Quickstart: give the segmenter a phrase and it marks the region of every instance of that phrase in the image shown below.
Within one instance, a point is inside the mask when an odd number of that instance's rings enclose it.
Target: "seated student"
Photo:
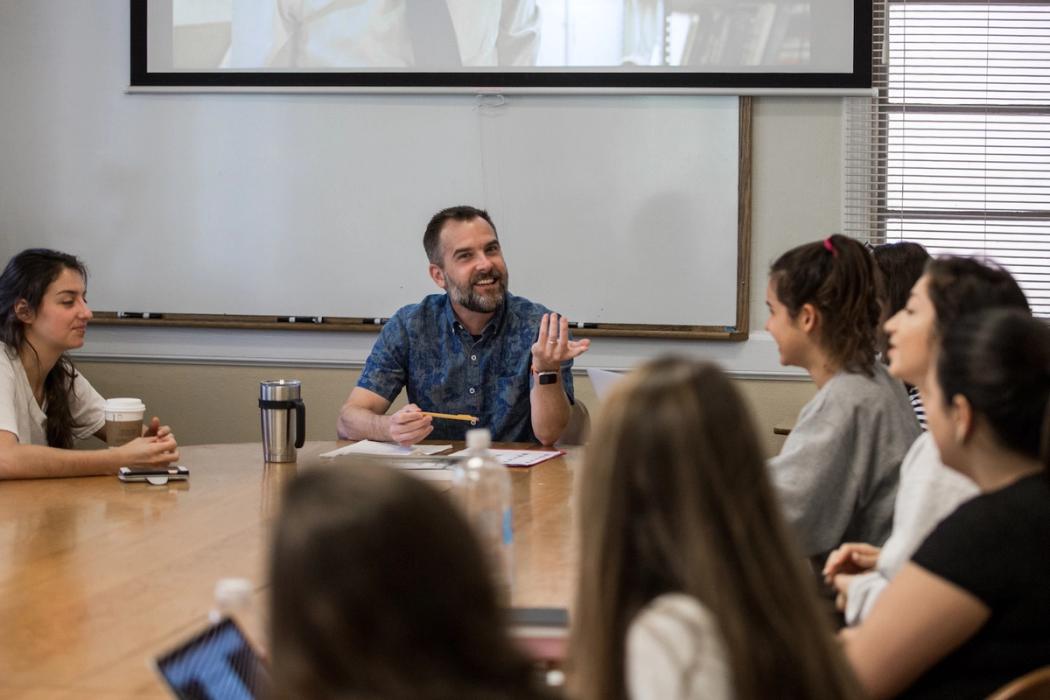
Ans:
[[[884,366],[876,361],[875,336],[879,313],[873,259],[861,243],[838,234],[824,240],[799,246],[782,255],[771,267],[766,297],[770,315],[766,327],[778,345],[781,363],[805,368],[819,391],[803,408],[779,455],[769,462],[772,479],[789,522],[799,538],[805,555],[823,562],[828,552],[847,540],[881,544],[890,533],[900,462],[921,430],[901,382],[889,376]]]
[[[779,511],[748,409],[726,376],[713,365],[670,358],[650,362],[621,380],[606,401],[582,468],[577,511],[580,542],[580,579],[574,608],[569,682],[579,700],[627,698],[668,700],[738,698],[852,698],[860,693],[822,612],[802,557]]]
[[[843,631],[848,656],[867,691],[875,698],[888,698],[908,689],[904,696],[928,698],[982,698],[1009,681],[1046,664],[1050,658],[1050,572],[1050,471],[1047,466],[1047,423],[1050,394],[1050,327],[1018,310],[995,309],[961,319],[945,332],[934,370],[924,386],[929,429],[945,464],[975,480],[982,494],[965,503],[939,524],[888,586],[863,624]]]
[[[83,346],[87,324],[93,316],[86,302],[86,270],[77,257],[45,249],[29,249],[13,257],[0,275],[0,456],[0,479],[75,476],[114,474],[124,465],[165,465],[178,459],[177,444],[170,430],[154,417],[142,436],[122,446],[100,450],[73,450],[74,440],[94,435],[105,440],[104,400],[75,368],[65,352]]]
[[[302,473],[287,488],[276,528],[270,568],[270,653],[277,698],[308,700],[335,698],[381,698],[385,700],[534,699],[544,697],[534,684],[532,665],[511,643],[482,549],[468,523],[446,496],[422,481],[375,463],[360,463],[348,468],[319,468]]]
[[[824,567],[824,576],[839,592],[839,607],[844,611],[846,624],[856,624],[867,616],[881,592],[937,524],[964,502],[977,494],[977,486],[970,479],[942,464],[932,437],[924,432],[912,445],[902,463],[891,535],[882,548],[866,543],[846,543],[831,553]],[[931,261],[912,290],[906,306],[884,325],[889,338],[889,372],[910,385],[922,387],[934,362],[936,346],[946,329],[963,315],[997,307],[1011,307],[1027,312],[1029,308],[1025,295],[1008,271],[967,258],[944,257]]]
[[[392,441],[407,445],[426,438],[463,440],[469,424],[439,419],[437,423],[422,411],[472,415],[500,441],[556,443],[568,424],[573,396],[571,369],[573,359],[587,350],[589,340],[571,341],[567,320],[533,302],[508,293],[508,274],[495,228],[487,212],[467,205],[440,210],[429,222],[423,240],[432,280],[447,293],[427,296],[419,303],[403,307],[385,324],[358,382],[341,410],[337,426],[339,438]],[[409,404],[392,415],[385,415],[391,403],[406,385]]]
[[[908,299],[910,291],[922,274],[930,255],[921,244],[909,241],[883,244],[875,247],[872,252],[880,280],[881,313],[877,336],[877,343],[879,355],[884,364],[890,364],[887,356],[888,344],[888,337],[883,330],[885,322],[903,309]],[[906,382],[906,387],[911,405],[921,426],[925,431],[925,416],[917,386]]]

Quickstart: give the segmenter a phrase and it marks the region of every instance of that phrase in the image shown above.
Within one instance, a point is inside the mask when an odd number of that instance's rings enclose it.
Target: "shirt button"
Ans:
[[[469,389],[469,393],[471,394],[475,394],[475,389],[474,387],[470,387]]]
[[[472,361],[477,361],[477,357],[476,355],[472,355],[471,358]]]

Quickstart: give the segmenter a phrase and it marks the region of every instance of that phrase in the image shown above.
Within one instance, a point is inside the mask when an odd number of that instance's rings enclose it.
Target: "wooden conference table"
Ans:
[[[182,463],[191,470],[190,481],[159,486],[123,483],[112,477],[0,482],[0,698],[115,699],[168,697],[147,661],[206,625],[217,578],[248,577],[257,589],[247,631],[257,642],[264,639],[268,542],[283,486],[300,470],[317,463],[316,456],[342,443],[308,441],[295,464],[264,464],[259,443],[181,447]],[[514,469],[515,578],[512,601],[515,606],[566,606],[570,600],[574,559],[570,543],[570,497],[573,473],[567,458],[557,458],[528,469]]]

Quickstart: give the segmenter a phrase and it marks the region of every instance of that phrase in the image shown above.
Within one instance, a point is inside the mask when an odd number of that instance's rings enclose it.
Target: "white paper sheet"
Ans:
[[[544,451],[501,449],[490,449],[489,451],[498,461],[507,466],[531,466],[564,454],[560,451]],[[463,457],[469,454],[469,450],[462,450],[449,456],[454,457]]]
[[[333,458],[341,455],[352,454],[362,454],[391,456],[433,455],[451,449],[452,445],[413,445],[405,447],[395,443],[383,442],[368,440],[362,440],[352,444],[321,454],[321,458]]]

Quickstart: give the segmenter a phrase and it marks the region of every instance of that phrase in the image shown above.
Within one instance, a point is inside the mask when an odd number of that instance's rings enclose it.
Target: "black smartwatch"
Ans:
[[[556,383],[558,378],[558,371],[545,371],[537,373],[538,381],[539,385],[547,385]]]

